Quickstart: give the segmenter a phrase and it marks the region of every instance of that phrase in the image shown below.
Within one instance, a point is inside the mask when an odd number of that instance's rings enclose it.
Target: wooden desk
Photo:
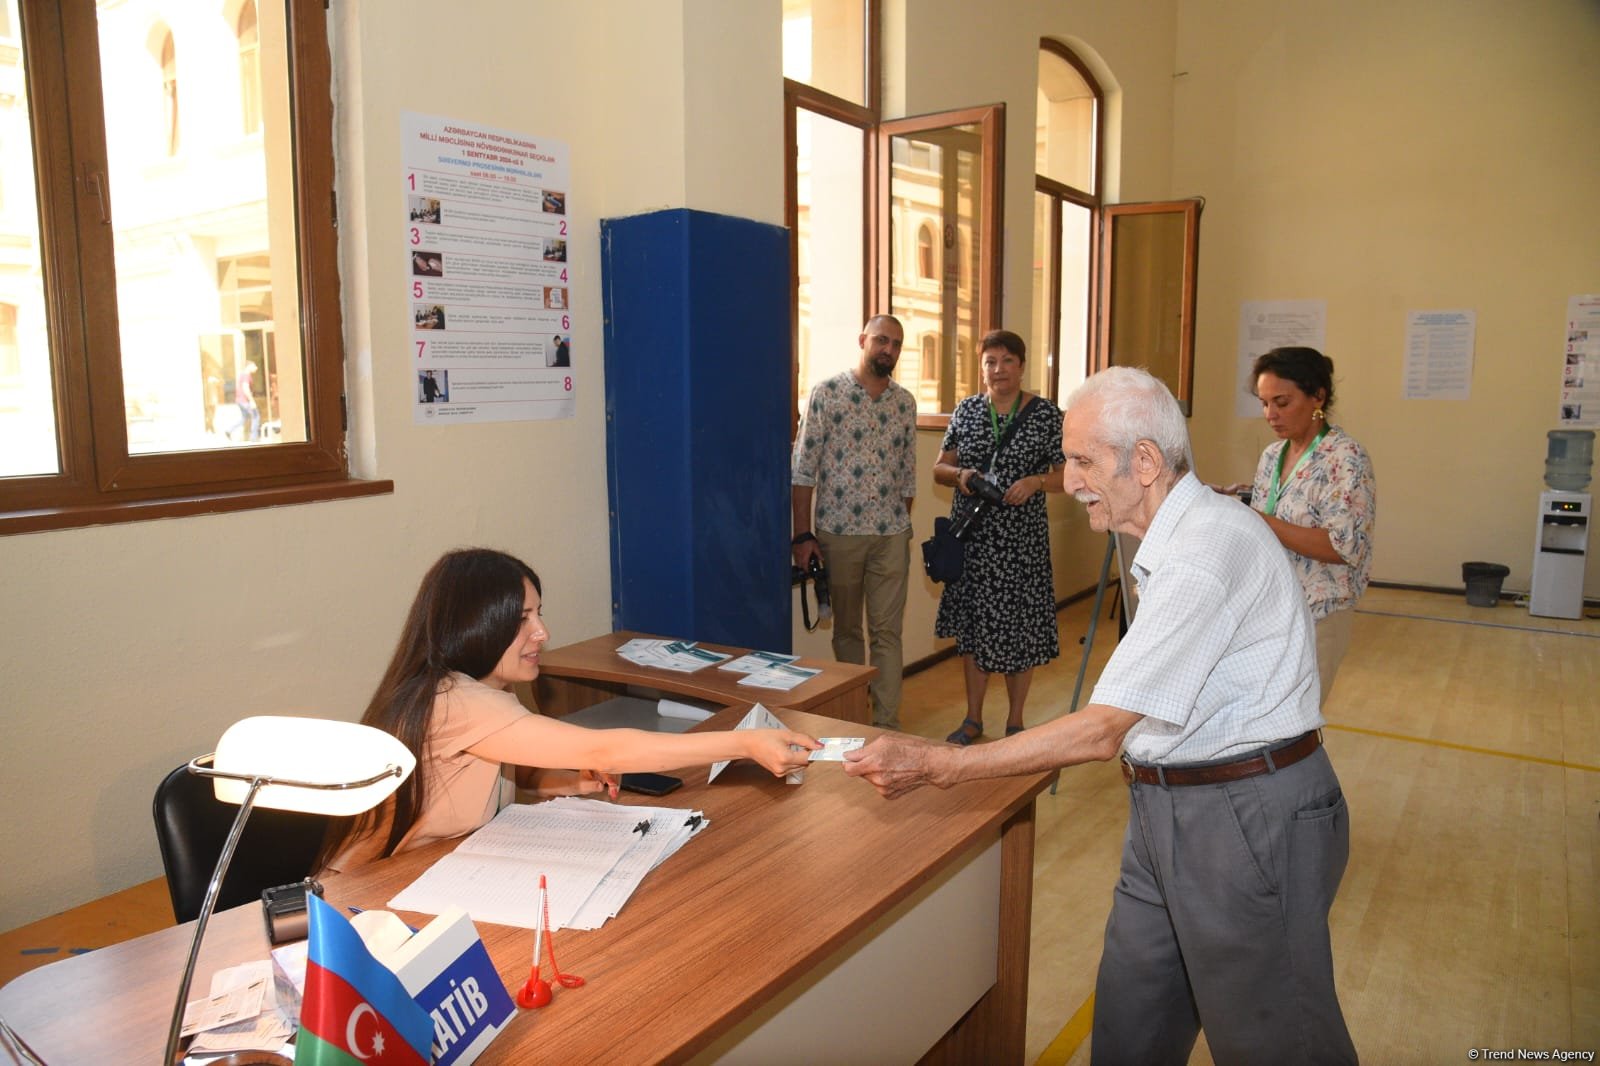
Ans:
[[[871,724],[867,685],[876,674],[875,668],[828,661],[801,659],[798,664],[823,671],[790,691],[763,690],[737,684],[742,676],[709,666],[690,674],[638,666],[618,655],[616,649],[632,638],[661,639],[630,631],[619,631],[560,648],[547,649],[541,654],[540,675],[536,683],[538,709],[549,715],[563,715],[627,692],[630,685],[728,706],[760,702],[771,708],[789,707],[849,722]],[[738,657],[750,650],[708,643],[701,646]]]
[[[898,945],[901,976],[850,989],[853,1000],[829,1015],[802,1012],[807,1033],[786,1046],[789,1061],[882,1061],[863,1046],[899,1022],[887,1020],[895,1011],[926,1014],[928,1062],[1021,1063],[1024,1050],[1035,799],[1049,775],[971,783],[946,791],[928,789],[889,803],[834,764],[811,765],[804,785],[788,786],[750,763],[735,763],[711,786],[703,768],[678,771],[687,783],[669,805],[704,809],[710,828],[651,874],[617,917],[595,932],[558,932],[555,945],[563,970],[586,977],[584,989],[559,990],[551,1007],[516,1017],[479,1062],[687,1062],[701,1056],[762,1061],[736,1043],[749,1029],[843,973],[880,944]],[[192,927],[187,924],[31,971],[0,989],[0,1013],[48,1063],[157,1062]],[[994,908],[972,910],[910,946],[881,927],[988,862],[998,873]],[[338,906],[379,907],[454,845],[444,842],[325,881],[327,899]],[[205,989],[214,970],[266,954],[260,909],[248,904],[213,917],[197,972],[196,989]],[[479,931],[506,985],[514,990],[528,977],[531,932],[480,923]],[[990,984],[964,1004],[930,1007],[920,987],[940,988],[974,963]],[[781,709],[784,722],[805,732],[871,736],[878,731]],[[990,932],[993,958],[957,959],[964,933]],[[742,711],[730,708],[707,725],[729,729]],[[414,925],[428,916],[402,914]]]

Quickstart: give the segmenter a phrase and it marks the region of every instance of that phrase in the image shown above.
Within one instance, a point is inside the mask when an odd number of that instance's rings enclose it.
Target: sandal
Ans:
[[[1020,725],[1016,726],[1008,725],[1005,728],[1005,735],[1008,737],[1013,736],[1023,731],[1025,727]]]
[[[968,746],[982,737],[983,724],[970,718],[965,718],[957,730],[946,736],[946,742],[964,746]],[[968,731],[968,726],[972,727],[973,731]]]

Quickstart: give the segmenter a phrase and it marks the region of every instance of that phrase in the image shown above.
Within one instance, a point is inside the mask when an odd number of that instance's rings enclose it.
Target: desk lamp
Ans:
[[[415,768],[415,757],[396,737],[372,727],[348,722],[285,716],[259,716],[240,720],[223,734],[214,753],[189,761],[188,772],[213,778],[216,799],[240,807],[223,847],[200,910],[171,1021],[164,1063],[175,1063],[185,1008],[205,929],[248,816],[255,806],[339,817],[356,815],[371,809],[394,793]]]

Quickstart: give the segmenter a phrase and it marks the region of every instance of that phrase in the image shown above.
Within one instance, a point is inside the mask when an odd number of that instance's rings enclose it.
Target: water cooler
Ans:
[[[1530,614],[1551,617],[1577,619],[1583,616],[1583,593],[1592,496],[1588,493],[1550,490],[1541,493],[1529,606]]]
[[[1550,431],[1545,483],[1551,488],[1540,495],[1529,606],[1530,615],[1575,619],[1583,618],[1584,598],[1583,594],[1592,494],[1580,491],[1589,484],[1594,431]]]

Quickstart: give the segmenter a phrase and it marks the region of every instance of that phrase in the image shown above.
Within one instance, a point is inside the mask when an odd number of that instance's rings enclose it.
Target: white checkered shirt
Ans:
[[[1140,593],[1135,619],[1101,675],[1091,700],[1146,716],[1126,735],[1125,752],[1134,762],[1173,765],[1229,758],[1295,737],[1322,724],[1313,625],[1301,588],[1269,526],[1237,500],[1211,491],[1190,472],[1176,484],[1161,505],[1131,565]]]

